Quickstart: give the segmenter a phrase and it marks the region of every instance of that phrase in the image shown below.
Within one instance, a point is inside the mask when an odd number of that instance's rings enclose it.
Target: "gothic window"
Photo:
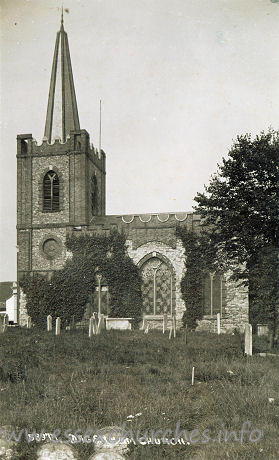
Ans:
[[[203,307],[204,315],[215,315],[219,312],[222,315],[225,305],[225,291],[226,287],[225,284],[224,279],[221,273],[215,273],[208,273],[204,279],[203,290]]]
[[[46,212],[54,212],[59,211],[59,179],[57,174],[52,170],[46,173],[43,180],[43,210]]]
[[[98,185],[96,175],[94,174],[91,179],[91,205],[92,215],[97,215],[98,213]]]

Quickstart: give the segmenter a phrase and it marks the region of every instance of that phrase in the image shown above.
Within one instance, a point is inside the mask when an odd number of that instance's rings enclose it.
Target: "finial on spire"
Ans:
[[[63,17],[63,6],[62,4],[61,13],[61,26],[62,26],[64,22]]]

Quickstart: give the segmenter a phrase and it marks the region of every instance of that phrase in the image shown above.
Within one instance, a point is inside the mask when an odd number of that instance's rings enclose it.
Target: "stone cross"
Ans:
[[[251,324],[246,324],[245,327],[245,354],[248,356],[252,356],[252,328]]]
[[[62,318],[58,317],[56,319],[56,326],[55,335],[60,335],[61,325],[61,319]]]
[[[220,317],[220,313],[217,313],[217,334],[220,335],[220,324],[221,326]]]
[[[52,331],[52,317],[53,316],[49,315],[47,317],[47,331]]]

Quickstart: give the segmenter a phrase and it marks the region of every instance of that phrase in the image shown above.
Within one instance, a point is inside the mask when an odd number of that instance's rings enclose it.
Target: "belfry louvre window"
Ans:
[[[46,212],[55,212],[59,211],[59,179],[57,174],[52,170],[48,171],[44,177],[43,184],[43,210]]]

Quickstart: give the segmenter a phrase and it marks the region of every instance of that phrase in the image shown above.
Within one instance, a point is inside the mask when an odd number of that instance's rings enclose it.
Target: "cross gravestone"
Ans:
[[[246,324],[245,327],[245,354],[248,356],[252,356],[252,328],[251,324]]]
[[[62,318],[58,317],[56,319],[56,326],[55,335],[60,335],[61,325],[61,319]]]
[[[47,317],[47,331],[52,331],[52,317],[53,316],[49,315]]]

